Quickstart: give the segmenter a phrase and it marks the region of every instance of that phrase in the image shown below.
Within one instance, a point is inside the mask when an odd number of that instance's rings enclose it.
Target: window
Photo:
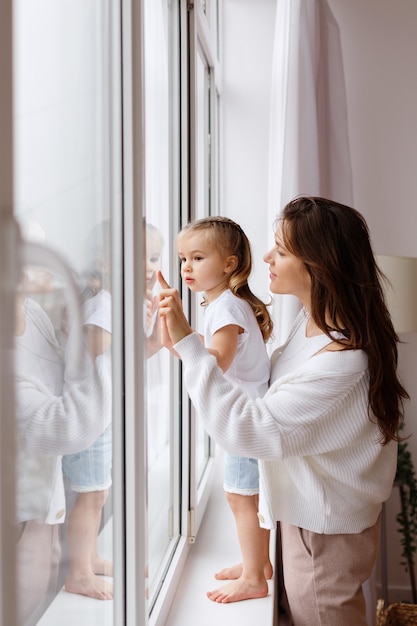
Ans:
[[[120,332],[113,333],[112,322],[120,317],[121,272],[116,261],[121,256],[122,186],[120,15],[110,2],[100,0],[84,3],[44,1],[41,6],[22,0],[13,3],[14,151],[14,214],[22,232],[24,261],[18,278],[14,343],[16,407],[15,520],[18,533],[17,554],[17,619],[12,623],[58,623],[53,601],[64,583],[76,606],[78,594],[105,596],[111,593],[112,581],[101,574],[111,575],[113,553],[121,550],[121,541],[114,550],[111,531],[112,517],[111,469],[112,459],[112,432],[120,432],[125,417],[118,401],[111,405],[112,390],[123,387],[123,369],[111,366],[120,363]],[[100,559],[95,555],[96,533],[102,527]],[[81,303],[81,327],[77,323],[74,289]],[[113,607],[108,603],[104,613],[111,617]],[[80,577],[88,566],[88,580]],[[121,464],[116,455],[112,466]],[[79,360],[76,348],[83,350]]]
[[[13,128],[13,137],[2,145],[2,162],[13,163],[14,175],[3,185],[1,206],[2,232],[16,238],[16,250],[9,246],[0,272],[3,306],[16,320],[0,318],[1,337],[10,335],[13,326],[15,405],[6,402],[8,355],[2,350],[2,406],[10,417],[2,445],[1,462],[5,469],[17,434],[13,471],[3,477],[9,503],[16,499],[16,516],[8,527],[2,513],[1,544],[17,554],[17,575],[14,583],[2,578],[7,623],[24,624],[27,614],[35,625],[50,626],[62,621],[67,609],[80,624],[163,624],[175,586],[203,515],[215,447],[198,423],[181,383],[181,365],[165,350],[155,351],[154,335],[158,289],[154,272],[159,267],[171,285],[181,287],[175,241],[179,228],[188,221],[218,211],[218,121],[217,2],[148,0],[137,3],[97,0],[87,3],[42,1],[42,9],[27,0],[13,0],[13,48],[9,40],[11,64],[4,56],[0,68],[3,84],[13,89],[13,98],[0,97],[0,109]],[[111,593],[112,572],[108,563],[96,563],[97,580],[87,590],[72,574],[75,561],[88,553],[73,512],[80,512],[81,526],[99,520],[99,549],[103,559],[114,564],[114,603],[81,603],[81,596]],[[107,436],[99,450],[108,449],[97,465],[105,477],[86,485],[75,472],[80,465],[80,453],[101,438],[104,429]],[[199,300],[184,291],[184,302],[193,324],[201,326]],[[88,508],[78,509],[91,493],[101,495],[92,518]],[[16,290],[9,280],[21,250],[25,264],[19,268]],[[49,553],[44,547],[51,537],[56,541]],[[72,593],[61,594],[64,583]]]
[[[214,32],[208,38],[209,26],[199,1],[190,9],[184,1],[178,4],[162,0],[145,3],[145,189],[146,223],[152,222],[163,234],[164,245],[161,256],[161,268],[169,282],[181,289],[175,240],[182,224],[217,211],[217,182],[213,165],[217,157],[217,141],[213,132],[217,124],[217,92],[212,60],[216,55],[208,42],[217,40]],[[151,623],[162,625],[175,583],[174,579],[183,565],[188,547],[194,540],[205,505],[214,449],[211,441],[198,423],[186,394],[181,388],[181,372],[179,364],[165,353],[159,353],[148,359],[147,407],[148,455],[148,496],[150,603]],[[185,290],[183,294],[184,304],[195,327],[201,326],[199,300]],[[152,445],[165,431],[163,449],[166,455],[152,459]],[[157,434],[158,420],[165,420],[166,427]],[[158,488],[154,475],[163,483],[165,470],[165,488]],[[159,525],[153,516],[159,501]],[[158,555],[152,538],[158,532]],[[165,390],[161,388],[161,374],[167,385]],[[156,558],[153,575],[151,565]],[[158,365],[151,370],[153,362]]]
[[[179,13],[177,4],[159,0],[145,2],[144,13],[144,82],[145,104],[144,114],[145,140],[145,194],[146,302],[151,316],[147,323],[146,333],[150,347],[146,361],[146,402],[148,522],[148,555],[149,603],[152,610],[179,540],[180,530],[180,442],[181,418],[178,403],[179,369],[166,349],[153,353],[152,333],[157,327],[157,312],[152,310],[157,306],[159,286],[155,274],[159,268],[170,284],[177,280],[175,257],[175,236],[179,222],[179,187],[175,183],[179,176],[180,157],[179,144],[179,43],[178,35]]]

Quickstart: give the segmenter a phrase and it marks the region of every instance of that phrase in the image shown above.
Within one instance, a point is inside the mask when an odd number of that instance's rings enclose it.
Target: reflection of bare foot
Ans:
[[[101,600],[109,600],[113,598],[113,584],[94,574],[88,574],[78,577],[68,575],[65,582],[65,588],[67,592],[78,594]]]
[[[99,556],[92,564],[92,568],[94,573],[98,575],[113,576],[113,563],[104,559]]]
[[[242,562],[231,567],[225,568],[219,572],[214,575],[215,579],[220,580],[235,580],[239,579],[242,575],[243,569]],[[273,569],[272,565],[269,561],[264,568],[264,575],[267,580],[271,579],[273,574]]]
[[[218,603],[228,603],[251,599],[260,598],[264,597],[268,595],[268,585],[266,580],[254,582],[244,578],[240,578],[213,591],[207,593],[207,597],[211,600]]]

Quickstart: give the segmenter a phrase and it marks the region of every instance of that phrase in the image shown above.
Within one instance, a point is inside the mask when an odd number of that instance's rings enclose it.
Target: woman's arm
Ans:
[[[16,384],[17,430],[23,449],[30,455],[59,455],[76,453],[89,447],[112,421],[111,360],[108,354],[99,355],[83,379],[69,385],[62,395],[54,396],[35,379],[17,379]]]
[[[322,360],[321,364],[312,365],[312,360],[302,368],[277,380],[263,398],[253,399],[237,384],[233,384],[224,377],[213,359],[194,336],[186,336],[175,347],[182,359],[184,366],[184,381],[192,402],[208,433],[221,446],[232,454],[268,460],[327,453],[351,446],[365,438],[377,443],[378,437],[378,428],[368,417],[367,399],[368,383],[365,356],[352,351],[327,353],[313,358]]]

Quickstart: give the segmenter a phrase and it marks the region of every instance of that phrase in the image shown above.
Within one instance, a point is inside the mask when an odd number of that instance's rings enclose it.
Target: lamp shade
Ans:
[[[384,287],[387,305],[391,315],[393,324],[397,333],[408,333],[417,332],[417,258],[407,257],[378,255],[376,258],[379,266],[382,271],[388,279],[390,284],[384,283]]]

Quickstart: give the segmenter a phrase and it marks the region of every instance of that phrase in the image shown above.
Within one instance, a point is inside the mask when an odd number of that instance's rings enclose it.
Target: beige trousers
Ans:
[[[365,601],[362,590],[362,585],[371,575],[378,554],[380,530],[380,519],[377,524],[358,534],[327,535],[314,533],[281,522],[281,534],[284,582],[292,619],[293,626],[367,626]]]

